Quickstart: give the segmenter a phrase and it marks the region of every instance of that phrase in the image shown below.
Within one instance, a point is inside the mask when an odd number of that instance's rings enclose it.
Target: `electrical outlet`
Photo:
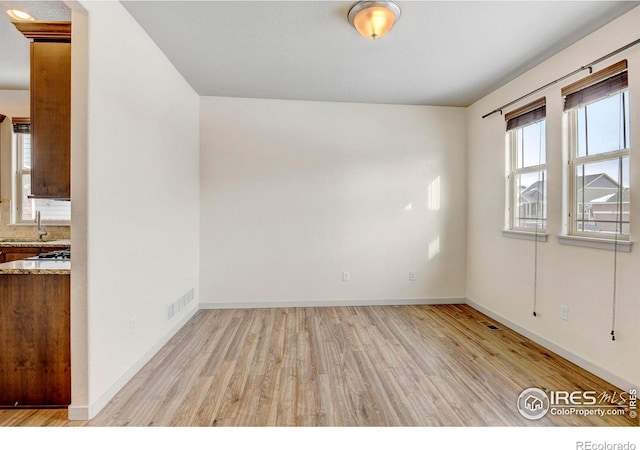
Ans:
[[[345,282],[349,282],[350,280],[350,273],[348,272],[343,272],[342,275],[342,281]]]
[[[560,308],[560,318],[563,320],[568,321],[568,306],[565,305],[561,305]]]
[[[416,273],[412,271],[410,271],[409,274],[409,280],[412,281],[416,281]]]
[[[130,335],[133,335],[135,332],[136,319],[135,317],[131,317],[129,321],[129,329]]]

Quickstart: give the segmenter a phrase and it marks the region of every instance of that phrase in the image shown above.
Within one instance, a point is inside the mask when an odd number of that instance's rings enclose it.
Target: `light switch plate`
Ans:
[[[565,305],[561,305],[560,308],[560,318],[563,320],[568,321],[568,306]]]

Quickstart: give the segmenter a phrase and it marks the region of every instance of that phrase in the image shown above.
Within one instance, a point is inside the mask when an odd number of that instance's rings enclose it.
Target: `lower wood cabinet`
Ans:
[[[1,274],[0,282],[0,407],[59,407],[68,406],[71,401],[70,341],[70,275],[36,274]]]

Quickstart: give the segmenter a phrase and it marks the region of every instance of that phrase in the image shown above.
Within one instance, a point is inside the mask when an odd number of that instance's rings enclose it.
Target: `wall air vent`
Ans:
[[[167,320],[171,320],[183,310],[186,309],[187,305],[192,302],[195,298],[194,287],[182,296],[168,305],[167,308]]]

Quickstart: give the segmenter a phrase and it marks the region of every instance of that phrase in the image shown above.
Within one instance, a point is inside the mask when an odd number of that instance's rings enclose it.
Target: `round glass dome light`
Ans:
[[[35,20],[35,18],[29,14],[23,11],[15,9],[10,9],[6,11],[9,16],[10,17],[14,20],[19,21],[31,21]]]
[[[390,1],[363,1],[354,5],[349,12],[348,17],[349,21],[364,38],[371,39],[379,39],[388,33],[400,16],[400,9],[398,5]]]

